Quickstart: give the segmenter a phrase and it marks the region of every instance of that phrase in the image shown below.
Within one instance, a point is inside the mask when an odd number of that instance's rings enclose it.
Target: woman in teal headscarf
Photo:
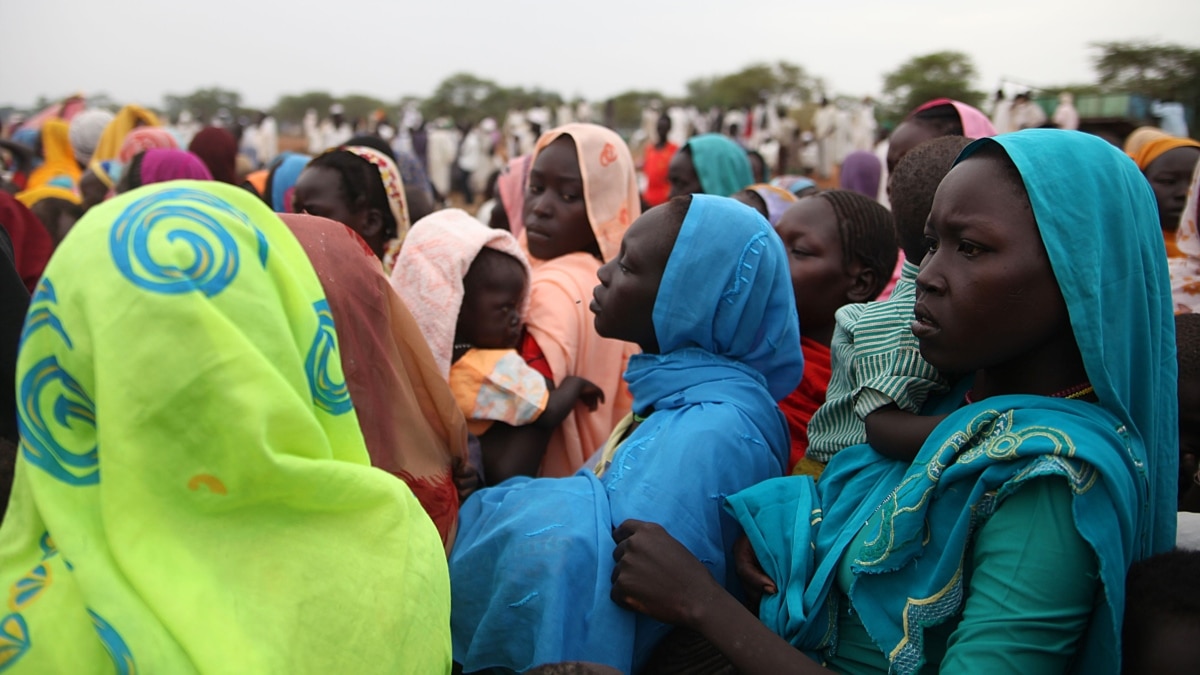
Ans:
[[[866,445],[847,448],[834,457],[815,488],[807,477],[769,481],[728,499],[768,579],[742,563],[738,569],[764,592],[757,623],[731,597],[716,593],[694,563],[680,564],[679,550],[662,530],[640,522],[622,525],[613,599],[699,630],[743,672],[822,672],[820,660],[836,671],[913,673],[927,667],[957,672],[1118,672],[1125,571],[1131,563],[1174,547],[1178,438],[1172,305],[1153,195],[1132,162],[1102,140],[1078,132],[1032,130],[974,142],[940,186],[927,229],[932,244],[919,278],[915,330],[927,361],[971,375],[927,412],[945,415],[911,465],[887,460]],[[985,283],[991,292],[972,298],[972,283]],[[1068,172],[1060,166],[1063,155],[1080,159]],[[663,560],[672,560],[671,575],[656,574]],[[712,613],[719,612],[722,630],[710,630]],[[690,596],[671,590],[686,583]]]
[[[608,596],[613,563],[612,527],[628,518],[654,518],[670,525],[684,543],[722,581],[733,574],[725,564],[737,527],[721,509],[721,497],[780,474],[789,449],[786,425],[774,403],[795,388],[803,368],[787,253],[765,219],[752,209],[729,199],[699,195],[658,206],[640,217],[625,234],[620,256],[601,268],[592,306],[600,335],[638,342],[646,353],[632,356],[625,373],[636,413],[619,424],[593,473],[587,469],[567,478],[513,479],[474,494],[461,508],[459,534],[450,560],[454,654],[467,673],[494,666],[519,671],[557,661],[589,661],[636,673],[670,627],[614,605]]]
[[[721,134],[711,133],[692,137],[671,160],[668,170],[668,180],[671,186],[669,198],[689,194],[706,194],[729,197],[756,182],[746,151],[734,141]]]

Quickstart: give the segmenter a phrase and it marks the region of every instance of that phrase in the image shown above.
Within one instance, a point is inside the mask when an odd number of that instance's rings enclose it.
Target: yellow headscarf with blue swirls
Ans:
[[[92,209],[57,251],[31,301],[17,369],[21,445],[13,494],[0,534],[0,672],[147,673],[223,672],[450,672],[449,583],[445,555],[435,527],[403,481],[371,467],[341,369],[332,314],[306,254],[285,225],[253,195],[230,185],[180,181],[144,187]]]

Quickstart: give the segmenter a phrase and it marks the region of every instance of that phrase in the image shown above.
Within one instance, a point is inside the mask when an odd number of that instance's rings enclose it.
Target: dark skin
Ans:
[[[103,202],[108,192],[108,188],[100,179],[93,170],[89,169],[82,175],[80,182],[80,191],[82,198],[82,207],[85,212],[95,206]]]
[[[1180,147],[1168,151],[1157,158],[1146,167],[1144,174],[1153,189],[1158,206],[1161,230],[1174,231],[1178,229],[1194,169],[1200,160],[1200,148],[1192,147]]]
[[[582,177],[576,148],[573,139],[567,136],[560,136],[538,154],[531,168],[524,209],[524,214],[529,252],[536,258],[546,260],[581,251],[600,257],[599,248],[588,217]]]
[[[527,294],[528,282],[524,268],[514,257],[493,255],[497,261],[490,266],[473,265],[464,280],[465,293],[456,328],[455,345],[454,360],[458,360],[471,347],[485,349],[517,349],[522,339],[521,305]],[[593,412],[604,399],[604,394],[597,386],[582,378],[568,375],[557,389],[549,380],[546,385],[551,389],[544,411],[533,423],[516,427],[496,421],[480,438],[485,473],[494,484],[519,475],[535,476],[552,434],[580,402]]]
[[[694,165],[690,149],[686,146],[675,153],[668,167],[668,181],[670,185],[669,199],[672,199],[679,196],[691,194],[703,194],[704,191]]]
[[[1178,381],[1180,465],[1178,507],[1179,511],[1200,512],[1200,447],[1200,378],[1186,376],[1181,374]]]
[[[341,185],[341,176],[339,172],[328,167],[310,166],[301,173],[293,191],[293,212],[328,218],[349,227],[361,236],[378,258],[382,259],[387,238],[384,214],[378,209],[362,204],[350,204]]]
[[[659,117],[656,127],[658,137],[656,145],[658,149],[664,148],[668,143],[668,136],[672,127],[672,123],[669,116],[663,115]]]
[[[865,302],[877,292],[880,283],[874,271],[855,259],[846,266],[836,213],[825,198],[814,196],[802,199],[788,209],[780,219],[775,229],[788,251],[789,265],[800,323],[804,336],[826,345],[830,345],[835,326],[835,311],[848,303]]]
[[[491,213],[488,224],[490,228],[507,231],[511,231],[511,227],[508,215],[501,198],[498,193],[495,199],[496,201]]]
[[[936,368],[975,373],[975,400],[1004,393],[1050,394],[1083,381],[1086,377],[1061,296],[1026,197],[1023,202],[1010,190],[997,187],[998,182],[1011,180],[997,159],[979,153],[955,167],[939,189],[927,232],[933,243],[918,280],[918,314],[931,325],[919,334],[923,354]],[[629,519],[614,531],[615,542],[612,599],[622,606],[701,633],[743,674],[828,672],[765,627],[753,613],[722,588],[703,565],[659,525]],[[750,553],[735,549],[735,565],[751,594],[778,591]],[[1000,337],[987,334],[1013,315],[1012,303],[1019,303],[1029,319],[1011,323]],[[978,321],[981,313],[997,312],[988,322]]]
[[[765,218],[769,218],[769,212],[765,201],[758,193],[751,189],[746,189],[734,194],[731,198],[756,210]]]
[[[910,120],[900,124],[890,136],[887,158],[887,166],[889,173],[893,173],[897,164],[903,156],[922,143],[938,136],[934,130],[926,126]]]

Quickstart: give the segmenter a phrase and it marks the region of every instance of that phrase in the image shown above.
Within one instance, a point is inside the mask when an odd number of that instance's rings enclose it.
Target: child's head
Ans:
[[[293,211],[323,217],[340,222],[358,233],[378,257],[382,258],[387,241],[403,234],[408,227],[398,169],[387,156],[370,148],[357,146],[329,151],[311,160],[300,175],[293,192]],[[392,186],[385,185],[383,176],[386,172],[392,179]]]
[[[458,318],[454,340],[456,345],[469,345],[474,348],[491,349],[513,349],[519,346],[523,327],[521,311],[528,293],[528,280],[525,266],[514,257],[501,251],[485,247],[479,251],[463,280],[464,294]]]
[[[1175,316],[1178,367],[1179,433],[1180,466],[1179,493],[1181,497],[1192,488],[1197,471],[1200,467],[1200,314],[1184,314]]]
[[[1126,583],[1126,602],[1122,638],[1122,672],[1128,674],[1142,673],[1171,674],[1194,673],[1200,661],[1200,580],[1200,552],[1175,550],[1135,563],[1128,572]]]
[[[624,141],[612,130],[593,124],[567,124],[547,132],[537,143],[527,183],[524,215],[529,253],[536,258],[547,260],[578,252],[588,253],[604,262],[616,256],[624,233],[641,212],[636,170],[632,157]]]
[[[653,312],[660,285],[673,247],[692,200],[689,194],[649,210],[630,226],[623,239],[618,256],[600,268],[597,275],[600,283],[594,290],[590,308],[594,314],[596,332],[605,337],[639,344],[645,353],[658,353],[659,345],[654,327]]]
[[[774,228],[788,208],[798,200],[797,196],[780,187],[766,184],[756,184],[736,193],[732,198],[758,211]]]
[[[868,301],[877,297],[890,278],[895,265],[897,252],[893,220],[890,213],[876,201],[850,191],[834,190],[801,199],[786,211],[775,228],[788,253],[792,283],[801,330],[804,336],[826,343],[832,338],[835,311],[845,304]]]
[[[889,179],[888,192],[896,225],[897,237],[908,261],[919,265],[926,251],[924,230],[938,185],[953,166],[958,154],[972,141],[961,136],[948,136],[927,141],[914,149],[899,161]]]

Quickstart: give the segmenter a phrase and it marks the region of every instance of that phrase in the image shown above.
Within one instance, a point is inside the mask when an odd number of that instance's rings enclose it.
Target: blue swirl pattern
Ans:
[[[30,300],[30,306],[26,319],[21,338],[22,342],[35,331],[43,327],[49,328],[59,335],[68,348],[74,347],[62,323],[53,310],[57,302],[57,296],[52,281],[48,278],[43,278],[37,286],[33,295]]]
[[[27,460],[67,484],[79,486],[99,483],[99,464],[96,445],[81,453],[73,452],[60,443],[50,424],[69,429],[76,422],[96,427],[95,405],[79,383],[68,373],[61,368],[56,357],[50,356],[38,362],[26,372],[18,386],[18,423],[23,454]],[[42,401],[51,394],[46,390],[52,386],[58,389],[50,408],[53,412],[52,419],[46,420]]]
[[[306,370],[314,403],[319,409],[334,415],[341,415],[353,409],[347,386],[344,380],[340,383],[331,381],[329,373],[329,359],[339,358],[337,353],[336,334],[332,315],[328,302],[323,299],[313,305],[318,319],[318,328],[306,359]]]
[[[167,294],[181,294],[198,290],[209,298],[218,294],[235,279],[241,262],[237,241],[221,221],[231,219],[250,229],[256,236],[259,262],[265,267],[268,253],[267,239],[245,214],[218,197],[192,188],[176,188],[157,192],[134,202],[117,217],[110,233],[110,250],[116,266],[127,279],[144,290]],[[169,244],[182,243],[192,250],[193,260],[187,267],[156,262],[151,253],[151,235],[156,230],[166,229],[165,239]]]
[[[87,612],[102,643],[112,660],[119,675],[136,675],[137,667],[130,649],[116,630],[98,614],[89,608]]]

